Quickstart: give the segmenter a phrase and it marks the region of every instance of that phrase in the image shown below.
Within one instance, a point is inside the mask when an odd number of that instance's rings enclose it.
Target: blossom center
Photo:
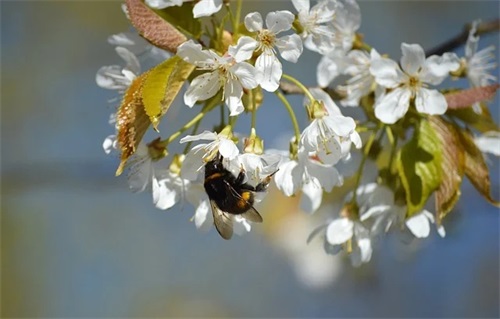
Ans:
[[[422,81],[417,77],[413,76],[410,76],[408,80],[406,84],[406,85],[411,92],[412,93],[412,97],[414,97],[416,93],[423,85]]]
[[[275,42],[276,36],[274,33],[266,29],[264,29],[259,32],[258,37],[260,44],[262,47],[271,48],[273,47]]]

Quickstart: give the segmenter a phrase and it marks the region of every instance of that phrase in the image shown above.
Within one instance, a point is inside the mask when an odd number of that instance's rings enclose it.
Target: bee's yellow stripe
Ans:
[[[250,193],[252,192],[246,191],[242,193],[241,196],[245,201],[248,201],[251,197],[252,194]]]
[[[211,175],[206,178],[205,177],[205,182],[207,181],[221,177],[223,175],[220,173],[215,173]]]

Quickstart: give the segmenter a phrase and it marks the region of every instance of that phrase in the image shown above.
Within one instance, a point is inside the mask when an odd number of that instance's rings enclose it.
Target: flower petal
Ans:
[[[420,78],[423,82],[428,83],[434,85],[438,85],[447,77],[448,77],[450,72],[458,70],[460,66],[460,60],[455,53],[446,53],[441,56],[434,55],[428,58],[425,62]]]
[[[243,94],[243,89],[240,83],[236,80],[228,79],[224,87],[224,100],[230,111],[230,116],[234,116],[238,115],[244,111],[243,102],[242,104],[241,98]]]
[[[423,66],[425,61],[425,53],[423,49],[420,45],[416,44],[412,44],[402,43],[401,47],[402,53],[401,63],[401,67],[407,74],[412,76],[417,74]]]
[[[219,11],[222,7],[222,0],[201,0],[194,6],[193,10],[193,14],[194,18],[204,17],[205,16],[209,16]]]
[[[231,67],[230,72],[231,72],[237,76],[243,87],[248,89],[252,89],[258,86],[258,83],[256,79],[256,75],[257,71],[256,70],[253,66],[248,63],[244,62],[240,62]]]
[[[422,211],[421,213],[415,215],[406,220],[406,225],[411,232],[412,232],[415,237],[420,238],[427,238],[430,232],[430,227],[429,220]]]
[[[350,220],[346,218],[340,218],[331,222],[328,226],[326,232],[326,239],[330,244],[335,245],[341,244],[352,238],[353,234],[354,223]]]
[[[266,26],[272,33],[277,34],[284,31],[290,30],[295,17],[292,13],[286,10],[281,11],[269,12],[266,17]]]
[[[117,150],[117,142],[116,135],[108,135],[110,136],[106,137],[102,145],[104,150],[106,154],[110,154],[112,151]]]
[[[219,151],[223,158],[227,158],[227,159],[231,160],[238,156],[239,155],[239,151],[235,143],[231,140],[223,138],[220,139],[219,147]]]
[[[275,176],[274,180],[278,189],[286,196],[292,196],[301,188],[302,184],[302,180],[304,171],[303,167],[299,165],[296,161],[288,161],[288,162],[281,164],[278,171]]]
[[[415,104],[417,111],[428,114],[433,115],[438,114],[444,114],[446,111],[448,106],[447,105],[446,99],[443,94],[436,90],[431,90],[424,88],[419,89],[416,94]]]
[[[279,82],[281,78],[282,74],[282,65],[276,57],[271,50],[265,50],[257,59],[255,65],[257,72],[257,80],[261,87],[265,90],[269,92],[273,92],[277,90],[279,86]]]
[[[236,62],[241,62],[249,59],[252,57],[254,50],[259,46],[258,42],[254,39],[247,36],[243,36],[238,39],[237,45],[233,46],[229,46],[228,51],[230,55],[234,58]]]
[[[276,39],[275,44],[279,51],[281,56],[286,60],[295,64],[303,51],[303,47],[302,40],[299,35],[295,34],[284,36]]]
[[[343,184],[343,180],[336,168],[332,166],[323,164],[317,161],[312,160],[308,160],[307,164],[307,172],[309,176],[318,179],[319,183],[323,188],[326,192],[330,192],[334,186]]]
[[[177,50],[177,55],[181,57],[186,62],[200,66],[206,67],[207,64],[213,64],[214,60],[213,56],[207,50],[203,50],[201,45],[196,43],[192,40],[189,40],[180,45]]]
[[[302,191],[302,196],[300,202],[300,208],[307,213],[312,214],[318,209],[321,204],[323,191],[321,186],[318,180],[312,178],[309,182],[303,184]]]
[[[221,86],[219,72],[215,71],[205,73],[193,79],[189,87],[184,95],[184,103],[190,107],[194,106],[197,101],[203,101],[208,99],[214,96],[219,90]]]
[[[206,230],[210,229],[213,224],[213,216],[212,216],[210,207],[208,199],[207,199],[200,201],[200,202],[196,209],[194,217],[194,220],[196,228],[203,231],[208,231]]]
[[[183,1],[181,0],[146,0],[145,2],[149,7],[157,9],[161,9],[173,6],[181,6]]]
[[[263,20],[261,14],[258,12],[253,12],[246,15],[244,21],[245,26],[249,32],[256,32],[262,30],[263,26]]]
[[[393,124],[405,115],[409,107],[409,103],[411,92],[406,89],[398,88],[382,97],[378,100],[375,105],[375,116],[384,123]]]
[[[477,146],[481,151],[481,152],[490,153],[496,155],[496,156],[500,156],[500,132],[494,131],[489,131],[480,136],[475,138],[474,141]]]
[[[174,206],[178,199],[178,194],[174,187],[170,188],[166,186],[169,181],[164,179],[159,181],[156,177],[153,177],[152,186],[153,203],[154,203],[156,208],[163,210],[165,210]]]
[[[120,57],[126,62],[126,68],[134,74],[137,75],[140,73],[140,64],[138,59],[135,54],[134,54],[126,48],[117,46],[115,50]]]
[[[390,59],[386,58],[380,58],[382,59],[377,59],[372,62],[369,69],[371,74],[375,77],[376,82],[380,85],[389,88],[394,88],[404,81],[406,77],[402,72],[396,62]]]
[[[305,12],[309,12],[310,6],[310,0],[292,0],[292,3],[295,8],[298,12],[304,11]]]

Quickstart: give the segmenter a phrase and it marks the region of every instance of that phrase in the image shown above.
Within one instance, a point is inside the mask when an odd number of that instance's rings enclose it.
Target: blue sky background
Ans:
[[[113,177],[119,159],[104,155],[101,145],[104,138],[113,132],[107,120],[113,108],[106,101],[115,95],[95,85],[95,73],[101,66],[122,63],[106,40],[109,35],[129,30],[129,25],[116,1],[1,1],[1,8],[1,263],[1,308],[4,317],[193,317],[197,316],[274,317],[499,317],[499,211],[485,202],[468,182],[464,183],[459,206],[446,222],[447,238],[440,239],[434,231],[429,239],[406,246],[393,236],[386,237],[376,246],[371,263],[355,269],[341,255],[318,259],[319,266],[330,267],[336,278],[330,285],[313,288],[297,276],[296,265],[315,257],[305,253],[294,255],[290,239],[304,241],[306,237],[289,221],[297,219],[311,224],[310,230],[328,217],[328,210],[313,217],[293,215],[293,205],[278,196],[277,205],[266,205],[263,214],[268,226],[257,226],[257,231],[229,242],[222,241],[214,230],[200,234],[189,220],[194,212],[190,206],[165,212],[153,208],[150,194],[129,194],[125,177]],[[487,20],[499,17],[498,1],[361,1],[362,31],[368,43],[397,60],[400,56],[400,42],[417,43],[428,49],[460,32],[463,25],[479,18]],[[281,146],[279,134],[291,134],[291,126],[284,109],[271,93],[259,113],[257,127],[269,147]],[[314,85],[318,55],[308,52],[295,65],[284,61],[284,69],[307,84]],[[294,10],[288,1],[245,1],[246,11]],[[167,118],[160,128],[164,137],[193,114],[180,109]],[[493,197],[499,198],[499,160],[491,158]],[[498,34],[481,37],[480,48],[499,43]],[[499,103],[497,97],[490,105],[495,118],[499,120]],[[250,119],[246,117],[237,122],[243,133],[248,130]],[[201,124],[209,130],[218,113]],[[307,119],[302,115],[300,122],[303,128]],[[301,98],[290,100],[298,106]]]

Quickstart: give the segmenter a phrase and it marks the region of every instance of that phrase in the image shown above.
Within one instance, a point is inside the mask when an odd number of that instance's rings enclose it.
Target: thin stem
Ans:
[[[252,104],[251,119],[251,130],[253,131],[255,130],[256,122],[256,105],[254,96],[254,92],[252,89],[250,92]]]
[[[311,102],[315,100],[315,99],[312,95],[307,87],[306,87],[299,81],[293,77],[289,75],[285,74],[283,74],[282,77],[287,80],[293,83],[300,88],[309,99]]]
[[[224,127],[225,125],[225,106],[226,105],[222,104],[220,106],[221,113],[220,111],[220,118],[221,116],[220,120],[221,122],[220,127]]]
[[[206,114],[212,110],[218,105],[220,104],[217,103],[213,103],[215,104],[208,104],[195,116],[182,127],[177,131],[175,132],[166,139],[157,143],[158,147],[166,147],[183,133],[190,128],[197,124]]]
[[[237,6],[236,10],[235,23],[233,26],[233,32],[236,36],[238,33],[238,26],[240,22],[241,17],[242,5],[243,0],[237,0]]]
[[[366,144],[363,151],[363,156],[357,171],[356,179],[354,189],[352,200],[351,203],[356,203],[357,199],[357,190],[359,187],[361,180],[363,172],[364,166],[368,157],[369,153],[377,135],[378,133],[379,135],[378,139],[381,139],[383,137],[384,131],[379,129],[379,130],[370,135],[369,139]]]
[[[292,107],[291,106],[285,96],[281,92],[277,91],[274,91],[278,98],[279,98],[286,108],[288,112],[292,122],[294,129],[296,143],[300,140],[300,130],[298,122],[295,114]]]
[[[393,174],[392,173],[392,168],[393,162],[395,158],[397,149],[398,137],[397,135],[394,135],[390,127],[391,126],[385,126],[385,130],[389,141],[391,145],[391,151],[389,159],[388,167],[389,173]]]
[[[430,50],[426,51],[426,56],[436,55],[440,55],[447,52],[450,52],[457,48],[466,42],[468,38],[470,29],[473,25],[469,24],[466,25],[461,33]],[[477,28],[476,35],[480,35],[500,31],[500,20],[498,19],[480,23]]]
[[[236,27],[238,23],[233,14],[231,9],[229,5],[227,5],[226,8],[228,12],[231,23],[233,30],[233,34],[235,34],[236,36],[237,31],[237,27]]]
[[[196,134],[198,129],[201,122],[201,119],[195,123],[193,127],[193,131],[192,131],[191,135],[195,135]],[[188,154],[186,153],[190,150],[192,143],[192,141],[191,141],[187,143],[183,151],[183,154]]]

